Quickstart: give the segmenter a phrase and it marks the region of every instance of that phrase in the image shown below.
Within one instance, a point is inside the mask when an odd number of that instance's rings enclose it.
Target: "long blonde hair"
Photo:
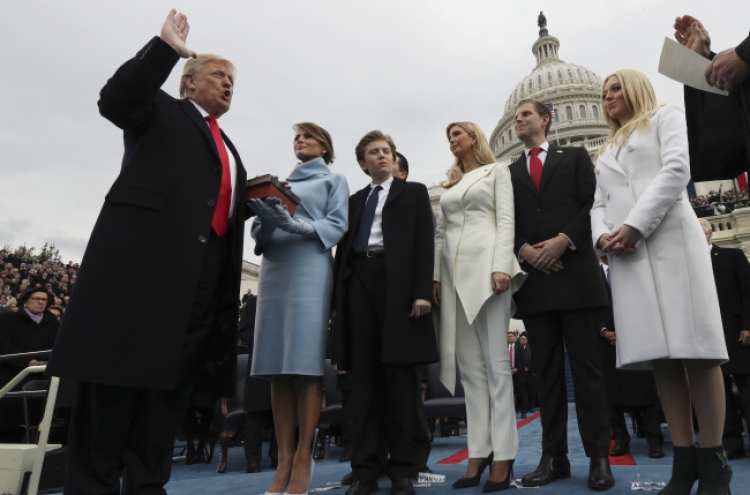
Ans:
[[[478,124],[466,121],[468,122],[454,122],[449,124],[446,128],[446,135],[450,141],[450,131],[452,127],[459,126],[470,136],[476,138],[476,142],[473,146],[474,157],[482,165],[493,163],[496,161],[484,133]],[[447,181],[440,185],[447,189],[458,183],[462,178],[464,174],[464,169],[462,160],[456,157],[453,164],[448,171],[447,176]]]
[[[610,128],[610,132],[605,142],[597,153],[597,157],[604,153],[608,145],[623,145],[634,130],[651,127],[650,117],[652,112],[660,107],[657,102],[655,93],[652,85],[648,79],[642,72],[631,69],[625,69],[614,72],[605,78],[602,87],[602,96],[606,82],[615,75],[620,81],[625,102],[628,107],[634,114],[633,118],[623,126],[619,121],[612,119],[605,110],[604,117]]]

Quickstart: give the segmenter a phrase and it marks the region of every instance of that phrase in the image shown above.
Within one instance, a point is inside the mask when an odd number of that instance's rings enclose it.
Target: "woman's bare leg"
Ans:
[[[272,493],[281,493],[286,491],[291,479],[295,447],[295,426],[296,398],[293,375],[274,375],[272,379],[271,387],[272,395],[272,407],[274,422],[274,428],[278,446],[278,467],[272,484],[268,491]]]
[[[653,365],[654,375],[674,446],[681,447],[688,447],[695,444],[695,438],[693,426],[690,389],[686,372],[682,360],[654,360]]]
[[[315,431],[318,425],[323,397],[323,377],[299,375],[298,380],[297,409],[297,415],[299,427],[299,441],[294,458],[293,467],[289,486],[286,491],[290,494],[302,494],[308,490],[311,479],[312,444]]]
[[[721,446],[726,412],[726,401],[720,364],[715,360],[683,360],[688,375],[690,391],[697,416],[700,429],[700,448],[708,448]]]

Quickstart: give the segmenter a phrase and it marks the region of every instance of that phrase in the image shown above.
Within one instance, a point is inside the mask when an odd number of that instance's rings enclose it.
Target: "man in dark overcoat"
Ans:
[[[711,60],[704,74],[707,83],[721,90],[730,91],[728,96],[714,94],[685,86],[684,94],[690,156],[691,177],[695,181],[731,179],[750,170],[750,35],[737,45],[716,53],[711,50],[711,39],[709,33],[699,20],[689,15],[675,19],[675,39],[682,45]]]
[[[596,184],[593,164],[585,148],[562,148],[549,144],[546,138],[551,120],[551,110],[537,100],[522,100],[516,108],[516,134],[525,146],[524,152],[509,168],[513,185],[515,212],[515,252],[529,277],[514,297],[517,310],[514,318],[521,318],[534,346],[531,365],[535,371],[542,426],[542,457],[537,469],[523,477],[523,486],[541,486],[556,480],[570,477],[567,440],[567,404],[564,365],[565,348],[569,357],[574,387],[578,424],[585,453],[590,459],[588,486],[595,489],[608,489],[615,485],[608,459],[610,433],[604,385],[597,349],[598,339],[598,310],[609,305],[592,239],[590,216]]]
[[[47,373],[80,381],[72,413],[65,493],[74,495],[119,493],[118,462],[124,458],[126,473],[123,493],[166,493],[162,487],[169,481],[174,435],[185,410],[198,362],[206,364],[221,395],[232,396],[234,388],[237,339],[237,309],[245,219],[249,216],[244,199],[246,174],[237,151],[215,120],[229,110],[233,93],[233,65],[215,55],[197,55],[187,48],[188,19],[172,10],[160,33],[117,71],[100,92],[99,112],[123,131],[125,149],[121,171],[105,199],[84,256],[75,291],[64,316]],[[186,63],[180,85],[181,100],[176,99],[160,89],[180,58],[196,58]],[[173,277],[153,277],[162,271],[165,260],[182,269]],[[142,296],[137,307],[123,308],[122,302],[136,292]]]
[[[745,456],[742,421],[743,417],[738,411],[743,410],[745,422],[750,426],[750,263],[741,249],[723,248],[711,244],[713,233],[710,225],[706,219],[699,219],[709,244],[723,327],[729,360],[721,366],[724,380],[726,397],[726,416],[723,437],[723,443],[729,459]],[[737,387],[740,404],[737,404],[733,390],[733,382]]]
[[[415,468],[411,449],[416,365],[435,362],[439,359],[433,323],[429,314],[431,307],[434,230],[428,192],[425,185],[393,178],[391,174],[397,148],[391,138],[378,131],[372,131],[363,137],[355,149],[361,169],[370,176],[373,182],[349,198],[349,231],[338,245],[335,263],[334,322],[332,349],[333,359],[340,370],[345,370],[351,382],[350,392],[353,483],[346,495],[367,495],[377,488],[377,479],[382,466],[378,445],[379,436],[387,436],[389,456],[386,471],[392,482],[391,495],[409,495],[415,493],[411,480]]]
[[[629,412],[634,418],[643,419],[638,424],[643,428],[649,448],[649,458],[664,458],[662,447],[664,439],[661,430],[659,411],[659,398],[653,372],[649,370],[640,371],[618,370],[616,366],[616,330],[612,306],[600,309],[601,324],[599,347],[603,376],[605,381],[607,402],[609,409],[610,424],[614,437],[615,445],[608,454],[613,457],[621,456],[630,452],[630,438],[624,412]],[[602,255],[602,276],[606,283],[608,297],[611,303],[611,291],[609,283],[607,257]]]

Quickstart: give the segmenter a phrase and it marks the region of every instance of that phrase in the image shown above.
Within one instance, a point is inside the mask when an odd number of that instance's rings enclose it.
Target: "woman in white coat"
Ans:
[[[507,334],[512,304],[512,295],[521,285],[525,277],[513,252],[515,226],[513,192],[508,166],[497,165],[481,128],[470,121],[449,124],[446,132],[455,161],[443,186],[448,190],[441,196],[435,243],[434,299],[440,310],[439,340],[441,363],[441,380],[450,391],[454,393],[457,361],[466,399],[469,458],[466,476],[456,481],[453,488],[476,487],[485,468],[492,464],[489,480],[484,485],[484,492],[503,490],[508,487],[518,446],[511,370],[507,342]]]
[[[597,190],[591,216],[594,245],[608,255],[615,322],[617,330],[617,365],[622,368],[652,367],[673,441],[675,454],[671,481],[661,493],[667,495],[689,494],[696,479],[700,480],[698,493],[726,493],[732,473],[721,445],[725,408],[720,363],[728,359],[709,251],[699,222],[691,208],[685,191],[690,177],[687,135],[684,113],[676,106],[658,106],[651,82],[639,71],[623,70],[606,77],[602,93],[611,134],[600,150],[596,166]],[[700,426],[700,445],[696,447],[692,420],[691,399],[695,406]]]

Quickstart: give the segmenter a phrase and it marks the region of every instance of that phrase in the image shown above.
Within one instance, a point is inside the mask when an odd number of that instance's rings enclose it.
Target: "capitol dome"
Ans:
[[[548,136],[549,143],[564,146],[584,146],[592,156],[604,142],[609,132],[609,128],[604,119],[601,101],[602,79],[587,68],[561,60],[558,56],[560,43],[558,39],[548,34],[545,18],[538,37],[532,47],[537,63],[534,69],[518,83],[506,102],[503,115],[490,137],[490,145],[497,160],[508,162],[519,156],[524,146],[515,135],[514,122],[516,104],[524,99],[535,99],[547,104],[552,104],[556,114]]]

